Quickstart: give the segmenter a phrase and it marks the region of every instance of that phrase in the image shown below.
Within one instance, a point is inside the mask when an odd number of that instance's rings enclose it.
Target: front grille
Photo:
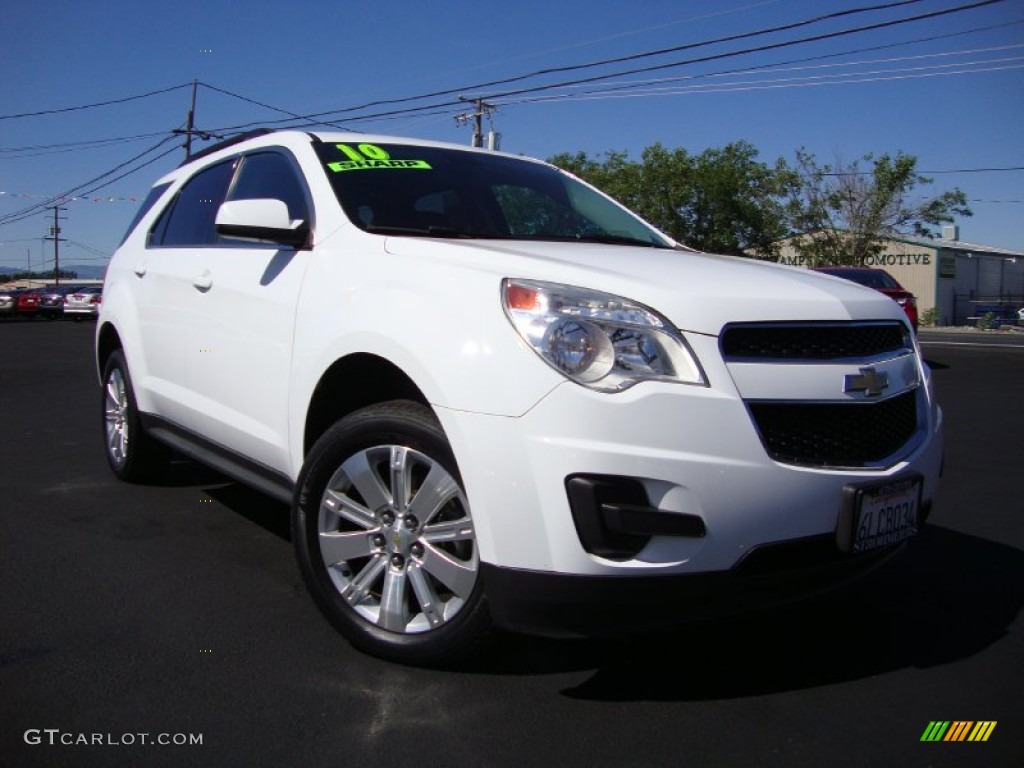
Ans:
[[[750,402],[749,408],[767,451],[774,460],[784,463],[808,466],[856,467],[876,464],[896,453],[910,440],[917,430],[916,388],[898,396],[880,402],[816,403]]]
[[[724,332],[721,339],[722,353],[726,360],[829,360],[849,358],[866,358],[907,349],[906,329],[901,323],[892,322],[878,323],[750,324],[730,326]]]

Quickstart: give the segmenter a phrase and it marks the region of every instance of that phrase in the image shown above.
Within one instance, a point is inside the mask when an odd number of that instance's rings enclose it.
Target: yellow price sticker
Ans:
[[[406,159],[392,159],[387,151],[373,144],[364,143],[355,148],[346,144],[336,144],[337,148],[349,159],[326,164],[333,172],[341,172],[357,170],[394,169],[417,169],[428,170],[432,168],[426,160]]]

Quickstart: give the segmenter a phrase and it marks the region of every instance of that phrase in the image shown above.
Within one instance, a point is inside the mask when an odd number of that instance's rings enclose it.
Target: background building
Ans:
[[[877,256],[868,258],[864,266],[884,269],[917,297],[918,309],[922,316],[933,307],[938,308],[936,323],[941,326],[972,324],[975,319],[991,312],[1008,319],[1017,317],[1017,311],[1024,307],[1024,253],[961,241],[957,226],[943,227],[943,238],[929,239],[889,238],[885,250]],[[805,267],[805,261],[792,245],[787,244],[781,249],[780,263]]]

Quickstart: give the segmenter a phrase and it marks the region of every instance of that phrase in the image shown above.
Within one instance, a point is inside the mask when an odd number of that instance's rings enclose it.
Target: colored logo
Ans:
[[[347,144],[336,144],[337,148],[350,159],[328,163],[327,167],[336,172],[373,169],[431,169],[430,165],[426,160],[403,159],[392,159],[387,151],[375,145],[363,143],[358,145],[358,151]]]
[[[971,741],[988,741],[998,721],[930,721],[919,741],[933,742],[942,741],[956,742]]]

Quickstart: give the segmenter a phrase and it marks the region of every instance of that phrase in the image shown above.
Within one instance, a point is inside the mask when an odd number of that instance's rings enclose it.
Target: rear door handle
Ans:
[[[147,271],[147,266],[145,262],[141,262],[136,264],[133,271],[139,278],[144,277]]]
[[[204,271],[204,272],[191,278],[193,286],[199,290],[204,292],[210,289],[213,283],[212,276],[208,269]]]

